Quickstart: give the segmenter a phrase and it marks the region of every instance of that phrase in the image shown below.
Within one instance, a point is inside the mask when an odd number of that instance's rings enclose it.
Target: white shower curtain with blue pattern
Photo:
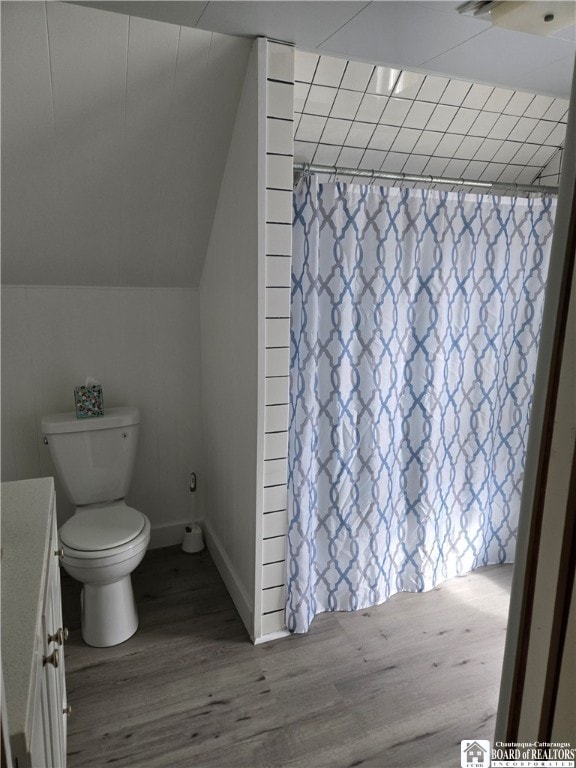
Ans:
[[[305,632],[318,612],[357,609],[379,604],[398,591],[426,591],[447,579],[485,565],[513,561],[529,419],[555,205],[551,199],[527,199],[343,184],[320,184],[313,176],[300,182],[294,197],[288,505],[287,626],[291,632]]]

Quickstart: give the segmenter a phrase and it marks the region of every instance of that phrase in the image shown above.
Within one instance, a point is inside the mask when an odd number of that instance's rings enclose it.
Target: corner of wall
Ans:
[[[257,45],[250,54],[215,214],[201,281],[201,357],[204,471],[202,515],[204,519],[208,547],[251,636],[253,627],[255,569],[257,485],[255,468],[257,464],[258,352],[258,226],[259,150],[257,133],[258,93]]]
[[[202,383],[204,421],[203,432],[206,472],[203,514],[209,548],[255,644],[286,634],[284,616],[285,605],[287,509],[287,471],[292,212],[294,47],[260,38],[253,44],[201,281]]]

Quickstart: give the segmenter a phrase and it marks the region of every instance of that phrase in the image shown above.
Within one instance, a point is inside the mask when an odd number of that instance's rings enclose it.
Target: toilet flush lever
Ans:
[[[46,445],[48,445],[48,439],[45,435],[43,439],[43,444]]]

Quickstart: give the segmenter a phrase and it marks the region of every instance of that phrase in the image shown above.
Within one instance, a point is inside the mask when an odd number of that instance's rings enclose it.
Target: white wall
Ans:
[[[539,545],[537,574],[534,586],[533,620],[530,629],[530,639],[526,665],[526,679],[521,708],[519,738],[523,740],[538,732],[544,690],[546,685],[547,664],[543,663],[550,651],[552,628],[556,606],[554,598],[558,588],[558,571],[568,510],[571,474],[576,456],[575,452],[576,438],[576,271],[573,275],[569,312],[565,338],[552,436],[550,462],[546,483],[542,530]],[[573,688],[570,692],[573,706],[576,699],[573,677],[571,681],[565,680],[565,684]],[[568,662],[562,670],[566,675],[573,669]],[[573,647],[567,652],[573,654]]]
[[[209,547],[248,630],[252,632],[254,603],[255,553],[255,526],[257,503],[258,339],[258,181],[259,177],[258,134],[258,47],[255,43],[249,61],[217,206],[200,288],[201,306],[203,412],[203,451],[205,474],[204,518]]]
[[[496,726],[496,740],[532,741],[542,735],[542,716],[546,713],[548,686],[547,674],[556,662],[555,614],[559,609],[558,601],[565,589],[572,589],[561,568],[563,561],[563,536],[570,531],[570,517],[573,513],[570,486],[576,460],[576,271],[570,276],[569,262],[574,256],[573,228],[576,185],[576,147],[570,140],[564,150],[543,318],[528,445],[505,649]],[[573,725],[574,680],[572,667],[568,664],[561,670],[564,677],[560,682],[562,701],[571,696]],[[576,124],[576,74],[572,86],[567,135],[572,137]],[[559,336],[559,311],[564,312],[563,301],[568,301],[565,335]],[[559,356],[560,371],[554,370],[556,352]],[[567,274],[571,280],[570,286],[565,283]],[[549,446],[550,456],[545,455]],[[559,720],[558,727],[565,727]]]
[[[203,482],[200,430],[200,346],[198,289],[165,289],[9,286],[2,288],[2,481],[54,475],[54,469],[39,429],[42,415],[74,409],[73,388],[91,375],[102,382],[105,406],[132,404],[141,410],[141,432],[134,479],[128,501],[149,516],[153,527],[152,545],[166,545],[181,540],[184,522],[190,521],[196,501],[188,490],[189,471],[198,471],[200,488]],[[74,511],[57,485],[59,524]]]
[[[198,287],[252,41],[66,3],[2,2],[2,278],[4,285],[2,315],[2,480],[11,480],[55,473],[39,431],[42,414],[73,408],[73,388],[91,374],[102,381],[106,406],[128,404],[142,408],[141,439],[129,501],[151,517],[153,545],[171,544],[181,539],[184,522],[190,520],[194,501],[199,509],[204,482],[201,466],[200,313]],[[196,499],[189,494],[188,477],[191,470],[198,472],[199,488]],[[72,507],[59,492],[60,524],[72,513]]]
[[[286,475],[287,467],[289,313],[291,249],[293,130],[293,47],[261,39],[255,42],[250,58],[201,283],[204,450],[206,471],[205,524],[209,548],[254,642],[285,634],[284,610],[285,598]]]
[[[198,286],[251,42],[242,39],[61,2],[14,2],[2,2],[2,280],[9,284],[164,286]]]

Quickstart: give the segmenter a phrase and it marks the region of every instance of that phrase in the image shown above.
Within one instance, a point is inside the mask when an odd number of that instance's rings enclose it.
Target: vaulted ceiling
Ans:
[[[463,0],[379,0],[375,2],[272,0],[249,1],[239,0],[214,0],[210,2],[191,2],[151,1],[117,2],[94,2],[94,6],[238,36],[264,36],[293,43],[302,50],[404,69],[413,70],[568,99],[576,44],[576,2],[564,0],[563,5],[572,15],[572,24],[545,37],[495,26],[487,15],[459,14],[456,9],[463,4]]]
[[[295,141],[296,159],[395,170],[528,180],[541,173],[547,162],[550,177],[558,172],[574,49],[573,31],[568,29],[547,38],[495,28],[488,22],[456,13],[456,2],[241,2],[112,2],[101,3],[2,2],[3,214],[3,281],[8,283],[73,285],[196,286],[199,282],[252,39],[259,34],[297,43]]]
[[[199,282],[251,45],[250,40],[57,2],[3,2],[2,7],[2,280],[12,284],[131,286],[195,286]]]

